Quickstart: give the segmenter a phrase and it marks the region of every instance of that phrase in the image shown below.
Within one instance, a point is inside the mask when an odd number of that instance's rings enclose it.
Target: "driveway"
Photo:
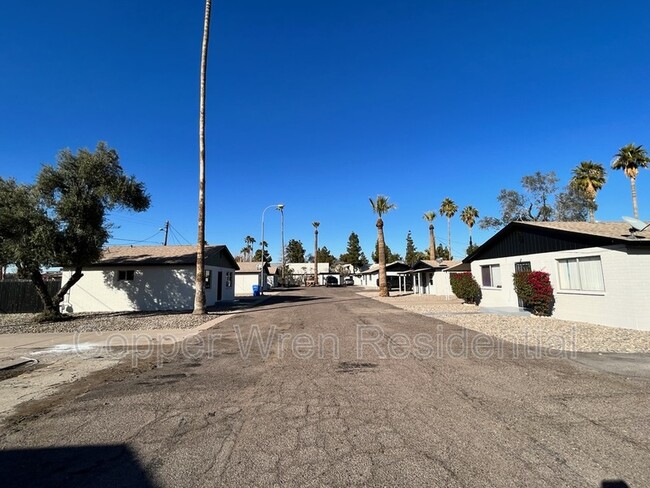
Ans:
[[[606,480],[624,481],[630,486],[650,486],[650,380],[630,367],[612,368],[594,356],[565,357],[561,353],[516,347],[431,318],[410,313],[355,294],[353,288],[319,288],[285,291],[253,310],[236,315],[172,350],[150,349],[125,358],[119,368],[94,374],[45,401],[28,403],[0,434],[0,478],[5,486],[189,486],[498,486],[600,486]]]

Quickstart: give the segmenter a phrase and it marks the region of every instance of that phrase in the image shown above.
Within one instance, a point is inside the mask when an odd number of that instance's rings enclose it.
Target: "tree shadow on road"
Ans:
[[[0,451],[0,478],[4,488],[23,487],[46,487],[73,486],[77,488],[96,486],[115,486],[139,488],[152,488],[156,485],[149,477],[145,469],[139,463],[136,456],[126,444],[79,446],[8,450]]]

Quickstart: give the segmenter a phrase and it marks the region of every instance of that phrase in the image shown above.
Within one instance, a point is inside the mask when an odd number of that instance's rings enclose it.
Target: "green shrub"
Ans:
[[[540,316],[551,316],[554,306],[554,300],[553,289],[550,281],[549,274],[541,271],[522,271],[513,274],[513,282],[515,291],[517,295],[522,301],[525,308],[529,310],[534,314]]]
[[[480,287],[471,273],[467,272],[462,273],[450,273],[450,280],[452,292],[459,298],[463,300],[467,303],[479,305],[482,295]]]

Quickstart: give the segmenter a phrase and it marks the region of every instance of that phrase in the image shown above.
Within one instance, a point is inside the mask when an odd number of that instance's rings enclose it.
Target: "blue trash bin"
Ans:
[[[258,285],[254,285],[252,286],[253,292],[253,296],[260,296],[260,286]]]

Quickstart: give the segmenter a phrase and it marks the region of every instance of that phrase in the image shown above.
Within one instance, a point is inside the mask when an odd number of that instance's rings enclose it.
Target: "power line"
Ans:
[[[187,240],[170,222],[170,227],[175,234],[176,234],[182,238],[187,244],[191,245],[192,243]],[[180,240],[178,240],[178,241],[180,245]]]
[[[161,230],[158,230],[157,232],[150,236],[146,238],[141,240],[137,240],[120,238],[111,237],[111,240],[125,241],[134,244],[145,242],[158,242],[156,241],[151,241],[151,239],[159,234],[160,234]]]

